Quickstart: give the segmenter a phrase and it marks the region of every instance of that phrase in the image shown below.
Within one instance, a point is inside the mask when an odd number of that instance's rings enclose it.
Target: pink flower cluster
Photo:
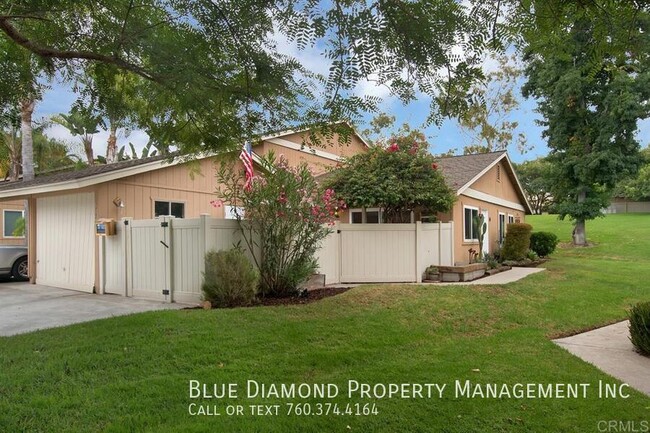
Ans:
[[[333,225],[340,209],[346,209],[347,206],[342,199],[337,199],[334,190],[330,188],[323,193],[322,199],[323,205],[312,205],[310,211],[317,223],[322,224],[326,223],[329,225]]]

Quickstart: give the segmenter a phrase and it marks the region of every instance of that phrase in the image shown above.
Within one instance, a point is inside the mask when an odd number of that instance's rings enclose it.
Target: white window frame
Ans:
[[[242,219],[245,219],[245,210],[244,208],[240,206],[224,205],[224,219],[231,220],[235,220],[237,219],[235,213],[232,211],[237,210],[239,214],[240,214]]]
[[[158,218],[162,217],[162,215],[158,216],[156,216],[156,209],[155,211],[156,202],[165,202],[169,204],[169,210],[171,213],[171,205],[172,203],[181,204],[183,205],[183,215],[182,219],[186,218],[186,202],[184,201],[165,199],[153,199],[152,204],[152,214],[153,218]],[[166,216],[170,216],[174,217],[171,215],[163,215]]]
[[[511,214],[507,214],[507,224],[510,224],[515,223],[515,216]],[[507,225],[506,226],[507,228]]]
[[[369,212],[378,212],[378,224],[382,224],[383,222],[383,211],[381,208],[375,207],[373,208],[366,208],[366,213]],[[363,208],[351,208],[353,209],[349,209],[349,223],[352,224],[358,224],[360,223],[353,223],[352,216],[353,213],[362,213],[363,215]],[[364,224],[363,221],[361,224]],[[367,224],[369,223],[364,223]],[[373,224],[375,223],[370,223]]]
[[[24,210],[16,209],[3,209],[3,236],[1,236],[5,239],[23,239],[25,238],[24,234],[23,236],[5,236],[6,218],[6,213],[9,212],[19,212],[21,213],[21,217],[24,218],[25,216],[25,212]]]
[[[465,234],[466,220],[466,209],[476,210],[478,216],[482,213],[478,207],[466,205],[463,205],[463,239],[465,243],[476,243],[480,240],[477,239],[479,238],[469,239],[465,237],[466,233]]]
[[[498,231],[499,243],[503,242],[505,238],[507,225],[507,219],[506,214],[502,212],[498,212]],[[503,225],[501,222],[501,216],[503,216]]]

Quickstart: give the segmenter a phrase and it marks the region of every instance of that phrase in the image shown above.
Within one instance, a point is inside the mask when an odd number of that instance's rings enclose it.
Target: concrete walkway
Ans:
[[[57,327],[99,319],[148,311],[185,308],[185,304],[173,304],[122,297],[118,295],[97,295],[26,283],[4,282],[0,284],[0,336],[7,336],[29,332],[41,329]]]
[[[650,359],[635,352],[634,347],[629,339],[629,321],[624,321],[570,337],[554,340],[554,342],[571,353],[592,364],[606,373],[628,384],[632,387],[650,396]]]
[[[430,283],[437,285],[497,285],[506,284],[518,281],[528,276],[546,270],[543,268],[536,268],[514,267],[512,269],[475,280],[467,282],[442,282]]]

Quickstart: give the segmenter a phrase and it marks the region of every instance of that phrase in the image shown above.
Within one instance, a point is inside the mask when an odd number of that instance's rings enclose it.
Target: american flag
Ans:
[[[248,191],[252,185],[252,180],[254,175],[252,153],[252,147],[249,141],[245,142],[239,157],[243,163],[245,170],[246,181],[244,185],[244,189]]]

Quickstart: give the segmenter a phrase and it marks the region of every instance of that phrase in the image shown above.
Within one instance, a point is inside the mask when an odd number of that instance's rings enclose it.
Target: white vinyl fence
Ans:
[[[126,218],[117,223],[117,235],[100,238],[100,293],[110,293],[171,302],[192,303],[200,301],[204,255],[210,250],[222,250],[231,248],[238,243],[248,252],[247,246],[241,235],[236,221],[202,216],[196,219],[159,218],[152,220],[134,220]],[[420,282],[427,265],[453,265],[453,223],[418,223],[412,224],[384,224],[376,225],[336,224],[331,233],[323,242],[317,254],[320,273],[325,274],[327,284],[365,282]]]
[[[413,224],[345,224],[337,225],[334,232],[326,239],[317,255],[321,273],[326,274],[326,283],[409,282],[421,282],[425,269],[431,265],[453,265],[453,223],[423,223],[417,222]]]

